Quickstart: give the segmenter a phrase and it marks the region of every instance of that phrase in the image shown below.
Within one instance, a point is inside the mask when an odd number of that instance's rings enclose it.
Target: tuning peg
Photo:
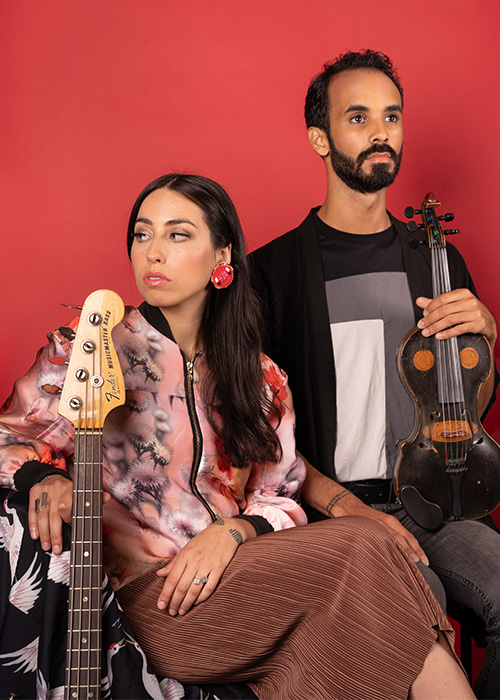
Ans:
[[[69,327],[63,326],[58,329],[62,336],[71,341],[75,338],[76,334],[74,330]]]
[[[55,365],[61,366],[70,364],[68,360],[62,357],[57,356],[53,356],[48,358],[49,362],[50,362]]]
[[[452,235],[457,234],[459,233],[459,229],[447,229],[449,230],[444,230],[444,234],[447,235]]]
[[[423,229],[424,228],[423,224],[418,224],[414,221],[409,221],[406,226],[407,230],[412,233],[413,233],[419,229]]]
[[[423,245],[427,242],[425,240],[421,240],[417,238],[411,238],[409,242],[410,247],[411,247],[414,249],[418,248],[419,245]]]
[[[70,305],[60,302],[60,306],[61,305],[66,308],[81,310],[83,309],[83,306],[79,305]]]
[[[445,221],[452,221],[454,218],[454,214],[452,213],[446,213],[446,214],[438,216],[437,218],[440,220]]]
[[[415,209],[413,207],[409,206],[405,208],[404,213],[407,218],[411,218],[417,214],[421,214],[421,210]]]

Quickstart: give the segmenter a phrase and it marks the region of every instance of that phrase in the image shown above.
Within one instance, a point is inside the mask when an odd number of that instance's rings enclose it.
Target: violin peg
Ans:
[[[447,235],[452,235],[457,234],[459,233],[459,229],[447,229],[449,230],[444,230],[444,234]]]
[[[407,218],[412,218],[413,216],[421,214],[421,210],[419,209],[414,209],[413,207],[409,206],[405,208],[404,213]]]
[[[411,233],[413,233],[418,230],[418,224],[414,221],[409,221],[406,226],[407,230]]]
[[[449,222],[447,221],[452,221],[454,218],[454,214],[452,213],[447,213],[443,215],[436,217],[440,220],[443,220]]]

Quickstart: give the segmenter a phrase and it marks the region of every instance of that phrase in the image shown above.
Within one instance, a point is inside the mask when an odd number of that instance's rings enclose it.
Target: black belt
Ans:
[[[341,483],[342,486],[350,491],[366,504],[375,504],[396,503],[396,496],[391,479],[368,479],[359,481],[347,482]]]

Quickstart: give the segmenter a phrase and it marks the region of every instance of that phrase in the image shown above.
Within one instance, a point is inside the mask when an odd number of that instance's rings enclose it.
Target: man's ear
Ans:
[[[309,141],[311,146],[315,152],[319,154],[323,158],[329,155],[330,149],[327,136],[325,132],[318,127],[309,127],[307,132]]]

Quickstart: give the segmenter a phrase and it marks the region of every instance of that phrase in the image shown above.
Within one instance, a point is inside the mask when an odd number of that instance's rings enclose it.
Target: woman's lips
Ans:
[[[143,276],[143,280],[146,285],[151,287],[160,286],[167,284],[171,281],[163,274],[156,272],[148,272]]]

